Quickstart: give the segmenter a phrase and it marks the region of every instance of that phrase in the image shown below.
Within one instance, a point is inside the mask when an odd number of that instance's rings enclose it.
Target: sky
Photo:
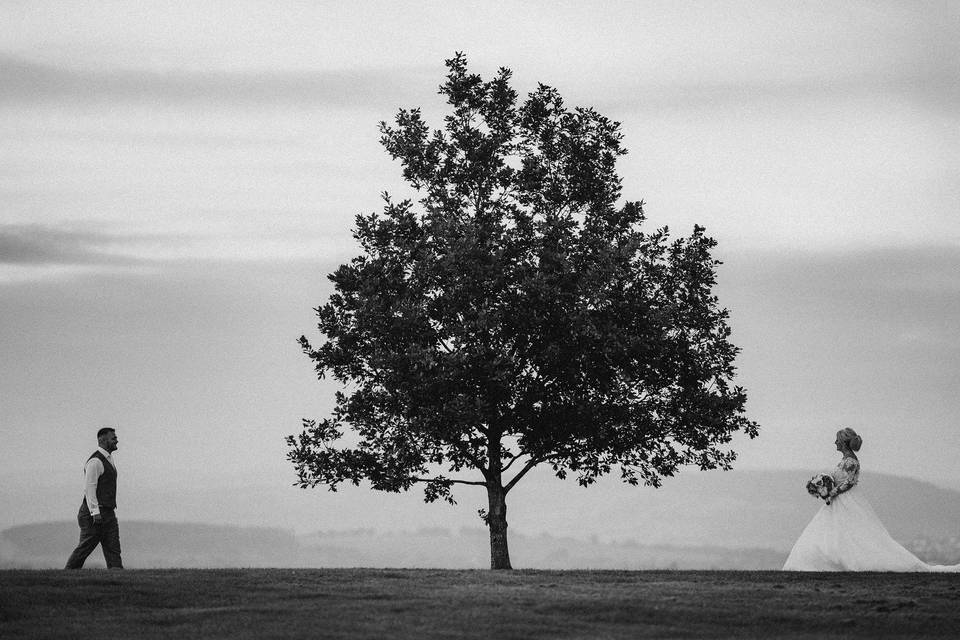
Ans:
[[[960,402],[955,385],[960,374],[960,5],[949,2],[194,2],[0,2],[0,436],[0,478],[7,500],[0,527],[44,518],[30,487],[77,487],[55,504],[68,519],[80,494],[80,470],[102,425],[116,425],[120,441],[117,456],[135,514],[177,519],[180,496],[204,494],[189,517],[230,521],[226,496],[269,523],[304,529],[363,523],[365,510],[441,524],[450,508],[419,505],[419,496],[368,497],[364,488],[301,494],[278,506],[250,487],[293,487],[283,436],[300,431],[300,420],[327,415],[335,386],[319,382],[296,340],[303,334],[318,340],[313,311],[331,293],[325,275],[356,253],[350,233],[354,215],[380,209],[382,190],[408,196],[397,166],[380,147],[377,125],[403,107],[421,106],[433,124],[441,123],[443,62],[459,50],[482,76],[508,66],[522,96],[542,82],[558,88],[568,104],[590,106],[621,123],[628,154],[619,163],[625,198],[645,200],[649,223],[686,235],[699,222],[718,240],[720,301],[729,308],[741,382],[748,390],[747,414],[761,425],[760,438],[735,440],[742,469],[825,468],[834,464],[833,432],[846,425],[862,433],[864,467],[960,489]],[[136,504],[147,489],[169,496],[168,503]],[[459,509],[471,513],[486,500],[470,494]]]

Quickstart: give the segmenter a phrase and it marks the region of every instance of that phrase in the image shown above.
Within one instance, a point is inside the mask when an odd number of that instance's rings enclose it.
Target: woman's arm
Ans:
[[[859,465],[857,461],[851,458],[846,458],[841,463],[833,475],[836,484],[825,501],[829,504],[831,500],[840,494],[850,489],[857,484],[859,471]]]

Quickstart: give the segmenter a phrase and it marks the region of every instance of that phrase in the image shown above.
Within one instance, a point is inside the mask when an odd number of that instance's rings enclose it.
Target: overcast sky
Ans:
[[[948,2],[488,2],[484,3],[160,2],[45,3],[0,1],[0,364],[0,472],[8,488],[34,478],[75,485],[99,425],[118,425],[121,468],[141,482],[188,488],[220,481],[289,484],[294,480],[282,437],[298,431],[301,417],[322,417],[331,405],[332,386],[319,384],[295,340],[302,334],[317,339],[312,309],[330,293],[324,276],[352,255],[352,216],[379,208],[382,189],[403,193],[398,168],[379,147],[377,125],[401,107],[419,106],[439,125],[444,59],[463,50],[473,69],[490,77],[500,65],[512,68],[521,95],[542,82],[557,87],[569,104],[592,106],[622,123],[628,155],[619,163],[626,198],[646,200],[650,223],[687,234],[696,221],[719,240],[721,302],[730,309],[749,415],[762,425],[759,440],[737,442],[742,467],[819,468],[834,464],[833,433],[844,425],[862,433],[864,467],[960,487],[960,406],[955,381],[960,378],[960,4]]]

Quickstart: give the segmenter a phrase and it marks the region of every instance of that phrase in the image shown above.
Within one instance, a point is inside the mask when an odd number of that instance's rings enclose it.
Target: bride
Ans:
[[[837,432],[836,447],[843,457],[832,474],[835,484],[824,504],[800,535],[783,567],[786,571],[886,571],[909,572],[960,572],[960,565],[929,565],[919,559],[893,539],[874,512],[869,503],[857,487],[860,469],[860,464],[855,452],[861,448],[862,439],[852,428],[846,428]]]

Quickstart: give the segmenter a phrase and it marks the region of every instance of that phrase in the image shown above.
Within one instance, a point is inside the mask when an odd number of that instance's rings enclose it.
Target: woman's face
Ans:
[[[836,437],[835,444],[837,450],[842,452],[846,443],[839,432]]]

